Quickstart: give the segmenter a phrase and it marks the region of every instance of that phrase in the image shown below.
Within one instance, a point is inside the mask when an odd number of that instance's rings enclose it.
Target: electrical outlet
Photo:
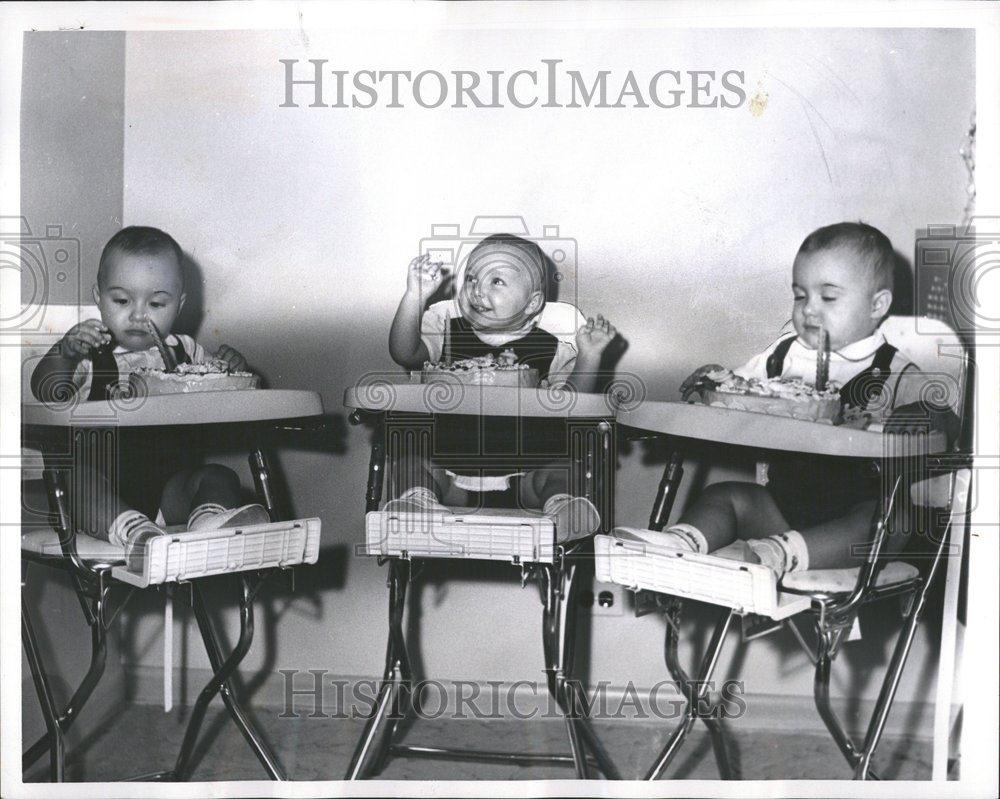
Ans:
[[[582,591],[580,597],[581,604],[585,607],[589,608],[592,616],[623,616],[625,600],[623,587],[615,584],[607,584],[599,583],[594,585],[592,590]]]

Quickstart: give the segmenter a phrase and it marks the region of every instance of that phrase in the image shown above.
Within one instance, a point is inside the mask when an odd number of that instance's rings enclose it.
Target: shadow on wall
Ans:
[[[913,268],[911,262],[898,251],[894,251],[895,258],[894,271],[894,282],[893,301],[889,311],[889,315],[908,316],[913,316],[915,305]]]
[[[197,339],[204,315],[204,284],[203,271],[200,264],[185,251],[182,258],[182,268],[186,298],[185,304],[179,315],[175,325],[176,329],[184,332]]]

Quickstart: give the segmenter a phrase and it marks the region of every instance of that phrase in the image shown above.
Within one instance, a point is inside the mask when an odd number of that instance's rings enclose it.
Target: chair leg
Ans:
[[[231,678],[251,646],[254,630],[253,596],[246,575],[240,574],[240,635],[237,643],[227,659],[222,660],[221,650],[199,587],[193,583],[193,609],[214,673],[196,701],[174,769],[169,776],[178,781],[189,779],[192,766],[191,759],[201,726],[209,704],[216,694],[220,693],[231,716],[272,780],[285,780],[286,776],[252,720],[246,713],[235,696]]]
[[[64,782],[65,745],[62,728],[49,682],[41,663],[37,642],[27,609],[22,602],[21,616],[22,622],[22,641],[46,727],[47,733],[36,745],[41,744],[41,750],[50,749],[50,777],[52,782]],[[22,762],[23,769],[27,769],[34,760],[27,761],[27,753]]]
[[[912,605],[896,643],[867,731],[863,748],[855,765],[854,780],[865,780],[870,777],[877,778],[870,768],[870,762],[884,729],[912,643],[932,579],[927,579],[918,594],[913,598]]]
[[[658,779],[670,763],[692,729],[697,718],[702,718],[712,738],[713,748],[722,779],[731,779],[731,769],[721,726],[718,719],[699,713],[699,708],[708,693],[710,679],[716,665],[728,632],[736,615],[732,609],[725,609],[717,623],[701,664],[696,682],[692,682],[681,666],[678,658],[679,618],[680,600],[676,600],[668,613],[664,651],[666,664],[671,675],[681,688],[687,701],[684,719],[674,730],[660,754],[644,778],[649,781]]]
[[[406,590],[409,578],[409,563],[393,557],[389,562],[389,630],[385,666],[382,679],[378,689],[376,702],[354,751],[345,778],[352,781],[366,778],[381,768],[388,754],[399,718],[400,697],[404,682],[412,679],[402,626]]]
[[[820,631],[817,657],[814,680],[814,701],[820,716],[841,752],[852,767],[857,764],[858,754],[856,746],[841,724],[830,704],[829,688],[832,666],[832,658],[831,651],[833,644],[831,631]]]
[[[842,628],[820,629],[817,618],[817,634],[818,638],[816,664],[814,680],[814,701],[818,712],[834,741],[851,767],[855,768],[859,762],[861,755],[851,736],[847,733],[830,704],[829,687],[835,650],[838,644],[838,636],[842,634]],[[877,773],[869,770],[868,775],[878,780]]]
[[[545,648],[551,660],[546,663],[556,678],[553,682],[561,688],[571,748],[578,776],[589,777],[589,753],[601,773],[609,780],[620,780],[621,776],[594,732],[587,717],[578,711],[585,706],[582,694],[582,686],[572,678],[575,661],[577,605],[576,599],[579,577],[576,565],[563,564],[558,569],[558,577],[560,588],[552,597],[552,605],[545,608],[551,607],[551,621],[545,624],[543,630],[551,639],[550,645]]]
[[[91,630],[91,657],[87,672],[61,714],[57,715],[57,727],[61,736],[66,733],[81,712],[103,675],[106,661],[106,631],[103,620],[104,614],[103,609],[107,599],[108,591],[106,587],[99,588],[100,594],[93,607],[83,592],[82,586],[78,586],[77,593],[83,607],[87,611],[85,615]],[[33,764],[52,746],[53,735],[50,729],[26,750],[22,757],[22,770],[27,770]],[[25,646],[32,645],[35,649],[34,656],[38,657],[37,642],[22,599],[22,619],[30,633],[30,639],[25,637]]]

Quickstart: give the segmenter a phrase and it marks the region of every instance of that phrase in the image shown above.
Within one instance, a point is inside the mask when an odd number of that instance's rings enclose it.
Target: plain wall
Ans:
[[[102,247],[122,225],[124,142],[124,32],[35,32],[24,35],[21,119],[21,166],[22,182],[21,213],[35,238],[55,240],[41,249],[48,281],[37,281],[37,270],[22,270],[22,298],[23,302],[73,304],[81,300],[89,304]],[[62,264],[53,256],[59,237],[80,242],[66,251],[80,256]]]
[[[368,372],[396,371],[386,349],[389,324],[405,284],[405,267],[435,223],[469,224],[477,214],[521,214],[536,235],[548,224],[577,242],[575,299],[586,314],[604,313],[629,343],[618,369],[640,376],[650,398],[673,398],[683,376],[706,361],[738,365],[771,342],[790,315],[790,264],[801,239],[818,225],[860,218],[885,230],[901,253],[912,253],[917,226],[961,220],[967,176],[958,153],[973,107],[973,38],[970,32],[940,30],[770,30],[487,31],[483,30],[343,33],[255,32],[128,33],[125,48],[124,224],[154,224],[172,232],[204,275],[200,339],[206,346],[235,345],[275,387],[317,389],[330,413],[341,414],[343,389]],[[330,69],[535,69],[552,56],[580,70],[744,69],[748,92],[768,95],[762,115],[741,109],[383,109],[284,108],[282,58],[331,58]],[[386,626],[385,570],[351,552],[361,536],[370,430],[347,426],[340,453],[327,443],[283,449],[279,457],[297,515],[322,517],[324,550],[318,567],[303,571],[296,594],[269,601],[277,623],[270,646],[253,650],[245,668],[327,669],[338,675],[374,675],[382,666]],[[537,592],[519,589],[516,570],[496,568],[489,579],[429,580],[411,596],[420,609],[418,660],[426,677],[543,681]],[[664,678],[661,618],[595,618],[589,653],[579,653],[592,679],[650,686]],[[730,647],[719,676],[741,667],[748,693],[812,694],[812,669],[804,656],[784,633],[744,648]],[[644,527],[662,464],[637,445],[620,456],[617,522]],[[877,633],[854,645],[834,679],[835,694],[877,694],[871,671],[888,660],[886,640]],[[921,629],[899,696],[903,701],[931,696],[934,624]],[[134,628],[139,665],[158,664],[160,627],[156,615]],[[704,448],[700,457],[738,470],[730,448]],[[872,630],[892,625],[892,608],[875,616]]]
[[[96,277],[97,265],[104,242],[122,226],[124,135],[125,32],[76,33],[36,32],[24,36],[21,120],[21,215],[39,245],[25,251],[38,260],[24,260],[21,300],[26,303],[92,304],[90,288]],[[32,617],[44,662],[51,667],[50,677],[57,702],[65,703],[77,687],[90,661],[90,634],[68,576],[34,564],[28,568],[26,587],[22,595]],[[101,727],[125,699],[124,678],[114,629],[112,629],[104,676],[80,722],[73,727],[67,739],[71,748]],[[23,734],[26,748],[45,730],[26,660],[22,654]],[[26,527],[43,525],[46,502],[40,481],[23,485],[22,522]],[[53,338],[45,313],[31,318],[31,329],[23,331],[35,346],[47,346]],[[57,259],[60,251],[71,255],[65,262]]]

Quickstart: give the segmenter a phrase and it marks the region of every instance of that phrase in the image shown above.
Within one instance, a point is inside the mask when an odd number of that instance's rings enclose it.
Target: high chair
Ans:
[[[570,471],[571,493],[591,499],[601,512],[602,529],[610,530],[614,460],[611,454],[613,406],[601,395],[578,395],[564,391],[471,386],[407,385],[394,376],[349,389],[344,404],[353,410],[351,421],[357,425],[364,415],[375,420],[366,496],[366,542],[360,551],[388,564],[389,628],[384,671],[372,711],[352,757],[345,779],[363,779],[377,774],[391,756],[419,757],[524,764],[548,763],[574,767],[577,778],[589,778],[596,770],[611,780],[619,775],[579,708],[585,707],[579,683],[573,680],[577,594],[581,565],[589,560],[590,538],[557,545],[553,520],[524,510],[456,509],[454,514],[424,514],[379,510],[386,476],[391,498],[399,495],[400,456],[413,446],[431,454],[435,416],[444,413],[517,417],[546,417],[566,426],[566,451],[560,454]],[[547,689],[565,721],[570,753],[503,752],[402,744],[395,740],[400,723],[414,707],[413,676],[402,623],[407,588],[417,562],[430,558],[472,559],[506,561],[520,569],[522,582],[537,580],[543,607],[542,629]],[[518,465],[530,469],[531,458],[519,457]],[[475,458],[464,458],[463,466],[477,462]]]
[[[267,428],[296,429],[313,423],[323,412],[318,395],[312,392],[263,390],[227,392],[224,403],[211,393],[149,397],[142,403],[78,402],[50,408],[34,402],[27,385],[35,361],[52,345],[54,331],[64,331],[81,319],[97,316],[97,309],[49,306],[44,313],[53,333],[25,336],[22,419],[26,448],[22,452],[22,488],[28,490],[41,476],[49,507],[48,523],[34,523],[22,528],[22,588],[26,587],[31,564],[66,570],[90,630],[91,652],[89,667],[69,701],[61,707],[53,692],[28,605],[22,593],[22,641],[47,732],[24,751],[21,769],[26,770],[48,751],[51,781],[62,782],[65,774],[66,734],[93,693],[104,672],[108,630],[135,590],[163,589],[169,596],[188,597],[214,674],[193,706],[180,751],[171,769],[131,779],[187,780],[193,767],[192,759],[205,713],[216,694],[221,695],[227,711],[271,779],[286,779],[285,773],[238,696],[233,676],[252,644],[254,629],[254,599],[266,580],[276,573],[289,573],[294,565],[317,561],[320,531],[320,519],[282,520],[262,439]],[[142,573],[125,569],[123,548],[78,532],[70,519],[67,482],[76,464],[114,452],[117,429],[122,426],[168,426],[212,423],[250,425],[254,437],[249,460],[258,500],[267,510],[272,522],[197,534],[174,528],[147,544]],[[240,636],[231,651],[224,652],[213,627],[201,580],[219,574],[236,575]]]
[[[634,412],[618,414],[620,424],[669,436],[674,444],[654,501],[648,528],[659,532],[666,525],[683,473],[679,436],[767,449],[870,458],[880,466],[886,491],[872,518],[872,537],[863,565],[854,568],[790,572],[777,584],[769,568],[660,547],[651,535],[648,540],[602,535],[595,538],[597,580],[619,583],[637,592],[637,608],[654,604],[667,615],[665,657],[667,668],[689,702],[685,715],[644,777],[650,781],[662,775],[698,719],[707,725],[722,778],[732,778],[722,728],[709,703],[709,684],[728,632],[737,616],[743,619],[744,632],[787,626],[815,664],[814,699],[818,712],[857,779],[878,778],[869,765],[883,731],[928,593],[939,572],[946,569],[945,632],[940,658],[935,717],[934,779],[943,779],[954,650],[954,630],[960,563],[971,474],[971,358],[953,332],[937,320],[903,317],[885,321],[885,338],[935,380],[930,401],[950,407],[963,422],[957,443],[948,450],[940,432],[883,432],[879,429],[857,430],[700,405],[649,403]],[[905,602],[903,623],[862,743],[852,740],[830,706],[829,685],[833,660],[856,624],[860,607],[893,596]],[[679,622],[685,598],[721,606],[722,610],[694,680],[688,677],[678,659]],[[917,565],[881,555],[887,537],[905,510],[906,497],[931,520],[932,554]],[[815,644],[808,644],[793,618],[806,614],[814,626]]]

